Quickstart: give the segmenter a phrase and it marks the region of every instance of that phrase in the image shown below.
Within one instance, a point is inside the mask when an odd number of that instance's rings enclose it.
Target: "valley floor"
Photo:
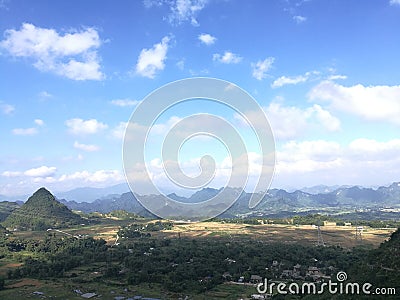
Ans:
[[[146,283],[130,284],[125,280],[119,281],[118,276],[107,279],[102,278],[105,269],[114,264],[112,258],[110,263],[93,261],[67,271],[60,277],[43,279],[23,278],[5,279],[5,290],[0,291],[0,299],[84,299],[81,294],[90,293],[95,293],[94,299],[132,299],[136,296],[151,297],[158,299],[179,299],[185,296],[184,292],[175,293],[165,289],[160,283]],[[151,240],[161,243],[166,240],[176,241],[181,239],[186,241],[218,241],[219,244],[232,243],[247,245],[255,243],[264,245],[275,244],[300,245],[312,248],[316,246],[318,232],[316,226],[306,225],[294,225],[264,224],[256,225],[219,222],[202,222],[198,223],[176,223],[171,230],[164,230],[151,232]],[[364,227],[361,238],[356,239],[356,231],[355,226],[321,226],[321,233],[326,246],[338,246],[342,248],[365,247],[369,249],[376,248],[389,237],[397,228],[386,228],[380,229]],[[72,235],[86,237],[101,238],[116,249],[129,240],[121,237],[117,240],[117,233],[119,229],[133,222],[145,225],[156,221],[103,219],[99,224],[87,226],[63,229],[58,232],[52,232],[53,237],[60,237]],[[256,291],[255,285],[251,283],[245,284],[230,284],[226,280],[201,293],[193,293],[187,292],[188,299],[249,299]],[[31,254],[27,251],[20,251],[0,259],[0,276],[7,278],[7,273],[21,266],[24,259]],[[49,236],[49,232],[18,232],[13,232],[11,239],[35,239],[42,240]]]

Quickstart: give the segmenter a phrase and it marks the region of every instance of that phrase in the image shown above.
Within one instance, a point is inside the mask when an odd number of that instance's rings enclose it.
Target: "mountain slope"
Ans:
[[[119,195],[110,195],[108,198],[98,199],[91,203],[83,202],[79,203],[75,201],[68,201],[64,199],[58,200],[72,210],[81,211],[85,213],[90,213],[94,212],[107,213],[117,210],[124,210],[128,212],[135,213],[145,217],[154,216],[146,210],[138,201],[134,195],[130,192]]]
[[[20,208],[14,210],[3,223],[4,226],[23,229],[38,230],[44,230],[53,227],[62,227],[74,224],[78,224],[82,222],[82,220],[80,216],[74,213],[63,204],[57,201],[51,193],[44,188],[41,188],[33,194]]]
[[[354,278],[359,278],[363,282],[369,282],[375,286],[386,287],[392,287],[397,288],[396,296],[400,291],[400,228],[398,228],[391,236],[389,240],[383,243],[376,249],[371,250],[361,262],[357,262],[350,270],[350,275]]]
[[[1,201],[3,202],[0,202],[0,222],[4,221],[13,211],[19,208],[20,208],[20,204],[16,202],[5,201]]]

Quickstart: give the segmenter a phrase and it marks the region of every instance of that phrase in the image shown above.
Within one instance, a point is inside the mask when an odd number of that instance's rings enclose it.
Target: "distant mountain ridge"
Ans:
[[[76,188],[72,190],[64,192],[56,193],[55,192],[55,196],[59,199],[68,199],[69,201],[82,202],[94,202],[95,200],[114,195],[119,195],[130,191],[129,187],[127,183],[122,183],[108,187],[102,188],[84,187]]]
[[[350,187],[341,187],[331,192],[323,193],[313,194],[298,190],[293,192],[288,192],[281,189],[273,189],[269,190],[259,204],[253,209],[248,208],[248,204],[251,194],[243,192],[235,203],[225,212],[220,216],[225,217],[232,217],[249,214],[258,215],[264,215],[278,213],[284,211],[288,212],[333,209],[351,210],[358,209],[374,209],[386,207],[396,208],[400,209],[400,183],[396,182],[387,187],[379,187],[378,189],[364,188],[356,186]],[[126,210],[126,211],[147,216],[151,215],[140,203],[132,193],[128,192],[121,195],[115,195],[98,199],[91,203],[79,203],[75,201],[59,200],[73,210],[79,210],[85,212],[99,212],[106,213],[118,209]],[[184,197],[173,194],[168,195],[170,198],[180,202],[189,203],[194,203],[208,200],[217,194],[221,190],[209,188],[205,188],[195,193],[189,197]],[[232,190],[232,196],[238,192],[232,188],[226,188]],[[157,201],[157,194],[152,196]]]
[[[342,186],[327,193],[325,186],[318,186],[323,192],[315,194],[299,190],[289,192],[282,189],[270,189],[257,206],[253,209],[248,208],[248,202],[251,197],[251,194],[243,192],[235,203],[220,216],[223,217],[231,217],[276,215],[280,216],[287,215],[291,213],[322,212],[336,213],[341,212],[354,212],[357,210],[365,211],[370,209],[375,210],[384,210],[385,208],[394,212],[391,214],[396,216],[400,215],[400,182],[395,182],[388,186],[383,186],[376,189],[353,186],[350,187]],[[114,210],[123,210],[141,215],[147,217],[155,216],[146,210],[131,192],[127,192],[119,194],[110,194],[104,197],[104,193],[108,193],[111,190],[101,189],[102,194],[101,197],[92,201],[79,202],[67,198],[58,200],[70,209],[87,213],[95,212],[108,213]],[[168,194],[170,198],[183,203],[194,203],[206,201],[219,193],[220,189],[205,188],[188,197],[184,197],[174,194]],[[1,217],[3,220],[13,211],[19,206],[13,202],[0,202]],[[227,188],[230,193],[231,197],[236,197],[239,189]],[[149,199],[156,201],[161,200],[160,196],[155,195],[151,195]],[[123,185],[114,187],[125,189]],[[179,210],[175,213],[179,216]],[[163,209],[170,209],[166,207]]]

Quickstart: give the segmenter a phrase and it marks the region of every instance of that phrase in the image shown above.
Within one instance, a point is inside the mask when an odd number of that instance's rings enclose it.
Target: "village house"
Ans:
[[[251,283],[257,283],[262,282],[262,277],[258,275],[251,275],[250,280]]]

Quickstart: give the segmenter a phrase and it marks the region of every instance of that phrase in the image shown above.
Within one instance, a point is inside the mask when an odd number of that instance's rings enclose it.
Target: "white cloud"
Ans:
[[[75,119],[70,119],[65,122],[65,124],[68,128],[69,132],[76,135],[95,134],[102,130],[106,129],[109,127],[107,125],[94,119],[85,120],[78,118],[73,118]]]
[[[94,183],[98,183],[110,181],[113,182],[121,181],[124,178],[118,170],[101,170],[93,172],[90,172],[86,170],[82,171],[81,171],[70,174],[64,174],[57,180],[61,182],[68,181],[74,181]]]
[[[35,118],[34,123],[39,126],[43,126],[44,125],[44,121],[40,119],[36,119]]]
[[[382,142],[371,139],[357,139],[344,146],[336,142],[322,140],[297,142],[291,141],[283,145],[277,152],[277,165],[274,185],[293,185],[294,182],[297,188],[304,186],[313,186],[315,183],[332,185],[339,184],[354,184],[369,185],[386,184],[395,180],[400,176],[400,139],[395,139]],[[377,170],[385,170],[385,172],[381,172],[379,178],[376,177]]]
[[[330,81],[337,80],[342,80],[347,79],[347,76],[345,75],[332,75],[328,77],[328,80],[332,80]]]
[[[183,59],[179,60],[176,64],[176,65],[180,70],[184,70],[185,65],[185,61],[186,60]]]
[[[110,101],[111,104],[122,107],[129,107],[137,105],[139,102],[138,100],[124,99],[115,99]]]
[[[40,166],[42,167],[34,168],[30,169],[24,172],[24,175],[31,177],[52,177],[55,173],[57,169],[54,167]]]
[[[15,111],[15,107],[12,105],[4,103],[0,101],[0,109],[2,113],[6,115],[10,115]]]
[[[347,76],[338,74],[334,74],[335,70],[334,69],[330,69],[329,71],[328,69],[328,74],[324,74],[323,72],[317,71],[316,70],[310,71],[307,72],[302,75],[294,76],[282,76],[276,79],[271,85],[272,88],[278,88],[287,85],[296,85],[302,83],[313,81],[322,80],[327,80],[331,81],[338,80],[342,80],[347,79]]]
[[[323,109],[321,106],[317,105],[313,105],[311,111],[314,112],[317,119],[327,130],[332,132],[337,131],[340,129],[340,124],[341,126],[340,120],[333,116],[331,114],[329,111]]]
[[[91,54],[87,56],[86,60],[83,62],[72,59],[67,63],[60,66],[56,72],[60,75],[64,76],[70,79],[77,80],[98,80],[103,79],[103,75],[100,70],[100,64],[96,55],[92,52]]]
[[[274,88],[282,87],[282,86],[290,84],[296,85],[296,84],[305,82],[307,81],[309,77],[309,73],[304,74],[306,75],[301,75],[294,77],[290,77],[282,76],[277,79],[272,83],[271,87]]]
[[[203,34],[205,33],[201,34],[198,37],[199,40],[206,45],[211,45],[215,43],[216,39],[217,38],[209,34]]]
[[[400,5],[400,0],[390,0],[390,5]]]
[[[37,128],[32,127],[30,128],[16,128],[12,130],[12,133],[15,135],[36,135],[38,132]]]
[[[295,162],[303,160],[323,161],[334,160],[342,155],[342,151],[341,146],[337,142],[321,140],[317,140],[315,141],[304,141],[302,142],[290,141],[283,145],[279,157],[280,160],[288,162]]]
[[[359,116],[367,120],[390,122],[397,125],[400,125],[400,86],[364,86],[360,84],[348,87],[343,86],[330,81],[324,81],[312,89],[309,94],[309,99],[316,101],[329,101],[332,108]]]
[[[170,5],[171,12],[168,19],[170,23],[175,24],[181,24],[184,22],[189,21],[194,26],[200,26],[196,18],[199,12],[204,8],[208,1],[209,0],[176,0],[174,1],[167,1]]]
[[[182,120],[182,119],[176,116],[171,116],[166,123],[162,123],[154,124],[151,128],[149,135],[160,135],[158,136],[164,135],[176,124],[180,121]]]
[[[271,57],[269,57],[264,60],[265,61],[258,61],[257,63],[253,63],[251,64],[252,70],[252,76],[258,80],[261,80],[265,78],[266,76],[266,72],[268,72],[272,66],[273,62],[274,62],[275,58]]]
[[[221,63],[228,64],[234,64],[239,63],[242,59],[243,58],[229,51],[225,51],[223,55],[219,54],[214,54],[213,56],[213,60]]]
[[[5,177],[17,177],[22,175],[22,173],[18,171],[3,171],[1,175]]]
[[[100,60],[97,54],[97,49],[100,47],[101,43],[98,33],[94,28],[86,28],[85,30],[69,32],[61,35],[53,29],[41,28],[29,23],[23,23],[20,30],[10,29],[6,30],[4,34],[6,38],[0,42],[0,47],[8,51],[10,55],[17,57],[30,58],[33,62],[34,67],[42,71],[50,72],[75,80],[102,80],[104,76],[100,69]]]
[[[318,128],[321,127],[326,130],[331,131],[336,131],[340,129],[340,120],[333,116],[328,111],[324,110],[321,106],[317,105],[303,109],[292,106],[283,106],[279,103],[273,101],[269,106],[263,108],[271,126],[275,138],[280,139],[289,139],[298,137],[305,134],[313,125]]]
[[[400,150],[400,139],[394,139],[387,142],[381,142],[371,139],[360,138],[351,142],[349,145],[350,154],[357,160],[369,161],[373,161],[385,159],[389,157],[399,156]]]
[[[294,16],[293,15],[293,20],[298,24],[305,22],[307,19],[306,17],[298,15]]]
[[[85,151],[90,152],[98,151],[100,148],[98,146],[94,145],[86,144],[82,144],[76,141],[74,143],[74,148]]]
[[[152,48],[148,49],[142,49],[137,61],[136,68],[136,73],[144,77],[150,78],[154,78],[157,72],[161,71],[166,67],[164,62],[166,58],[167,53],[169,46],[168,44],[170,40],[169,36],[165,36],[160,43],[155,44]]]
[[[123,139],[125,132],[127,124],[127,122],[120,122],[112,131],[113,138],[114,137],[118,139]]]
[[[40,99],[44,100],[49,99],[53,97],[54,96],[46,91],[43,91],[38,94],[38,95]]]

